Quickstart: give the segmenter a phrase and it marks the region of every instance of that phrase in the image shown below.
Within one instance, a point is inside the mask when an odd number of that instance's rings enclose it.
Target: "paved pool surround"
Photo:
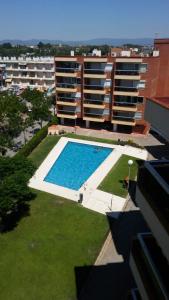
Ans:
[[[80,193],[83,193],[85,201],[85,193],[88,199],[96,190],[99,185],[115,164],[123,154],[129,155],[140,159],[147,160],[147,151],[129,146],[123,146],[104,143],[95,142],[69,138],[65,137],[61,137],[57,144],[55,145],[46,158],[39,167],[29,182],[29,186],[32,188],[63,197],[77,202],[79,199]],[[80,143],[108,148],[112,148],[113,150],[107,157],[92,174],[87,180],[80,188],[79,190],[73,190],[69,188],[63,187],[49,182],[43,181],[49,172],[55,162],[68,142]],[[106,213],[104,208],[104,212],[100,211],[102,213]]]

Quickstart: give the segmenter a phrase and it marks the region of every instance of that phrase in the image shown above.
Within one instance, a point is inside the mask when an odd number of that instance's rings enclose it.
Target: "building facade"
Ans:
[[[136,201],[147,224],[148,224],[150,231],[149,233],[141,233],[133,240],[130,258],[130,266],[138,288],[140,296],[132,299],[138,299],[149,300],[154,299],[165,300],[169,299],[169,286],[168,282],[169,274],[169,202],[168,204],[169,196],[169,161],[154,161],[150,162],[145,162],[143,166],[140,167],[138,175],[136,194]]]
[[[2,89],[5,84],[6,74],[6,68],[5,64],[1,64],[0,62],[0,89]]]
[[[149,129],[149,123],[144,119],[144,114],[146,98],[154,97],[159,93],[157,92],[161,69],[161,64],[160,47],[160,43],[155,43],[155,49],[151,56],[143,56],[142,54],[133,56],[116,56],[98,57],[78,56],[56,57],[55,60],[56,82],[56,107],[57,115],[63,124],[66,120],[75,120],[71,122],[75,124],[78,121],[85,122],[86,127],[90,127],[90,124],[104,123],[112,124],[113,130],[115,131],[121,128],[127,129],[133,132],[146,133]]]
[[[44,90],[55,87],[55,78],[54,61],[54,57],[17,57],[19,58],[13,57],[0,57],[0,64],[3,64],[5,67],[6,77],[5,81],[5,85],[9,87],[12,86],[17,86],[21,88],[25,88],[28,87],[32,88],[36,88]]]
[[[158,98],[147,99],[146,103],[145,112],[145,120],[146,120],[151,124],[151,128],[157,132],[168,142],[169,142],[169,97],[164,98],[160,97]]]

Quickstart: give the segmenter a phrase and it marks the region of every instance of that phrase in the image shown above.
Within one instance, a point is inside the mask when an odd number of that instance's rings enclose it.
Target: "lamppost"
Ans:
[[[128,160],[128,165],[129,169],[128,176],[128,188],[129,190],[130,178],[130,173],[131,169],[130,171],[132,164],[133,166],[133,160]]]

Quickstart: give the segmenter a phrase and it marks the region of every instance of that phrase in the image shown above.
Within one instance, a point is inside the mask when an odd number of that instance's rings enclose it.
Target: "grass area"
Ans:
[[[106,192],[115,194],[119,196],[124,197],[126,196],[128,192],[126,188],[124,186],[124,180],[128,175],[129,170],[128,169],[128,160],[131,159],[132,159],[134,163],[133,164],[131,167],[130,179],[133,180],[135,180],[135,176],[136,178],[138,168],[137,159],[133,157],[125,155],[122,155],[115,165],[108,174],[105,178],[101,183],[98,188],[101,190]]]
[[[0,299],[11,300],[33,300],[40,299],[44,300],[55,299],[61,300],[76,299],[75,267],[89,265],[93,263],[106,236],[108,229],[108,224],[107,220],[104,216],[88,210],[70,201],[42,192],[36,191],[37,197],[31,203],[30,215],[22,219],[14,230],[0,235],[0,279]]]
[[[47,136],[32,152],[29,156],[29,157],[36,167],[40,167],[39,166],[43,161],[48,154],[52,149],[61,137],[62,136]],[[115,144],[117,144],[117,142],[112,140],[95,138],[91,137],[84,136],[73,134],[67,134],[63,136],[76,139],[79,139],[93,141],[104,143]]]
[[[101,138],[97,138],[88,136],[78,135],[70,133],[70,134],[65,135],[70,138],[85,140],[98,142],[103,143],[113,144],[117,144],[117,141],[113,140],[105,139]]]
[[[75,267],[81,267],[93,264],[98,254],[109,228],[108,222],[106,217],[92,211],[88,210],[73,202],[44,192],[36,191],[36,197],[30,204],[30,212],[29,216],[22,218],[17,226],[13,230],[0,235],[0,254],[1,258],[0,263],[0,298],[8,300],[33,300],[39,299],[46,300],[50,299],[67,300],[77,299],[76,292],[76,288]],[[29,157],[37,168],[40,165],[49,152],[58,141],[60,137],[54,136],[50,136],[45,138],[31,154]],[[71,134],[66,136],[73,137]]]
[[[29,157],[36,167],[38,168],[39,166],[58,141],[60,138],[60,136],[47,136],[32,152],[29,156]]]
[[[36,198],[30,203],[30,213],[28,217],[23,217],[13,231],[0,234],[0,279],[0,299],[11,300],[34,300],[39,299],[46,300],[50,299],[61,300],[77,300],[76,291],[75,267],[87,266],[93,264],[108,231],[109,226],[106,217],[102,215],[86,209],[73,202],[44,192],[36,191]],[[122,187],[121,180],[128,175],[127,162],[129,157],[123,156],[100,185],[100,189],[124,196],[126,192]],[[48,136],[34,150],[29,157],[37,168],[40,165],[49,152],[58,141],[60,137],[54,136]],[[74,135],[75,134],[66,134],[67,137],[77,138],[113,144],[114,141]],[[135,162],[131,170],[131,179],[135,177],[137,166]]]

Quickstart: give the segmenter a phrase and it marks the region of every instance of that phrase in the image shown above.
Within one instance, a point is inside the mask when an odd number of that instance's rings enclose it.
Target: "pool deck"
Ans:
[[[113,217],[117,217],[119,212],[122,211],[126,201],[126,198],[122,198],[99,190],[97,188],[102,181],[123,154],[129,155],[140,159],[147,160],[147,151],[129,146],[111,145],[113,144],[102,143],[80,140],[64,137],[63,136],[53,148],[37,170],[29,182],[29,187],[36,189],[72,200],[78,202],[81,192],[83,195],[83,200],[82,205],[87,208],[96,211],[100,213],[105,214],[109,213]],[[44,179],[53,165],[56,160],[59,156],[63,149],[69,141],[72,142],[104,147],[112,148],[113,150],[109,155],[100,165],[96,170],[88,179],[82,186],[78,191],[63,187],[44,181]]]

